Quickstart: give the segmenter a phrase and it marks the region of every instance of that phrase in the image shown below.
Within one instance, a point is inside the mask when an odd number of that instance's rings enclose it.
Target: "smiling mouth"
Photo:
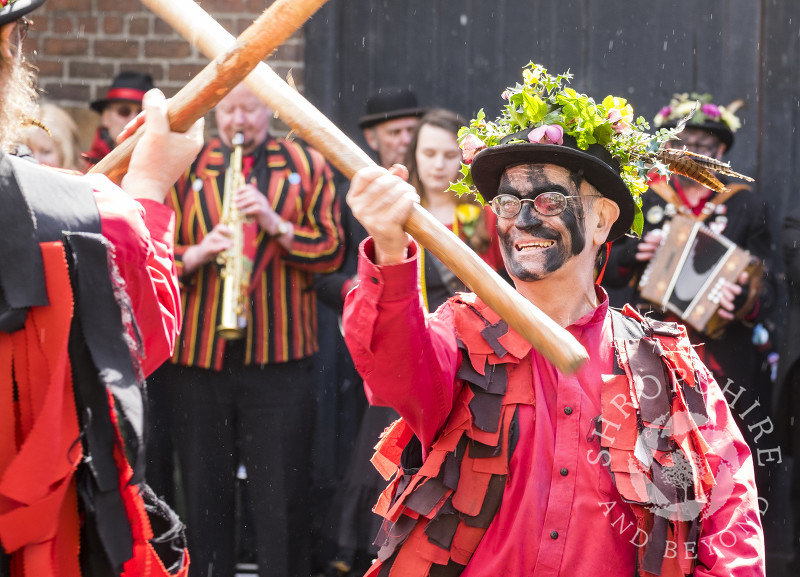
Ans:
[[[550,247],[556,243],[552,240],[543,240],[541,241],[537,241],[525,243],[519,243],[515,245],[516,251],[525,251],[542,249],[546,249]]]

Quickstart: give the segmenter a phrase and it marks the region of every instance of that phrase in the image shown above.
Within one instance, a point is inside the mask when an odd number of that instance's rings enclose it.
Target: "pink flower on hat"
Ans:
[[[701,112],[713,119],[717,119],[721,117],[721,112],[718,106],[712,103],[708,103],[701,106]]]
[[[486,147],[484,142],[477,136],[473,134],[467,134],[461,142],[460,147],[462,150],[462,159],[465,164],[471,164],[472,161],[475,155]]]
[[[563,128],[559,125],[543,125],[530,131],[528,138],[529,142],[533,143],[550,144],[563,145]]]

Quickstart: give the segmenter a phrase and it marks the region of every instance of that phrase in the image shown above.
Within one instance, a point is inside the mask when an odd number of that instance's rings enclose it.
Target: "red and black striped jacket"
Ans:
[[[263,230],[259,230],[251,280],[251,300],[247,326],[245,364],[260,364],[289,361],[306,357],[317,351],[316,328],[316,298],[312,286],[312,273],[332,272],[340,265],[343,254],[339,202],[335,194],[330,167],[319,153],[294,142],[280,141],[270,136],[253,154],[253,168],[248,180],[255,178],[258,188],[265,193],[272,208],[294,226],[294,236],[290,252],[284,249]],[[225,341],[215,336],[222,294],[219,269],[215,263],[206,264],[189,276],[183,276],[183,255],[189,246],[200,243],[203,238],[220,221],[225,174],[231,152],[217,139],[212,139],[206,145],[183,179],[174,187],[167,201],[177,215],[175,258],[182,284],[183,328],[173,359],[176,364],[221,370]]]

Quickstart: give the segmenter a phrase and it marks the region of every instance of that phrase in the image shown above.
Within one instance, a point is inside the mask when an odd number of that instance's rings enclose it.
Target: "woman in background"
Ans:
[[[39,106],[39,115],[38,120],[47,130],[33,123],[24,130],[23,142],[31,151],[33,156],[40,164],[72,170],[80,170],[84,169],[79,163],[78,129],[76,123],[66,111],[54,104],[44,103]]]

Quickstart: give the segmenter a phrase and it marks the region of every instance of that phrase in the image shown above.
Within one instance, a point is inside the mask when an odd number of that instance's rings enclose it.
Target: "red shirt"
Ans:
[[[612,373],[612,332],[606,292],[598,288],[601,305],[566,329],[585,346],[591,359],[576,375],[564,376],[533,349],[531,381],[535,402],[534,406],[519,405],[519,440],[512,457],[502,505],[463,574],[467,577],[487,576],[634,575],[636,554],[636,522],[630,507],[623,502],[599,453],[599,441],[588,440],[593,418],[600,414],[601,374]],[[421,307],[417,284],[416,246],[409,248],[410,259],[393,266],[377,266],[371,262],[373,242],[369,238],[362,246],[359,267],[360,285],[347,296],[344,317],[345,337],[372,404],[391,406],[406,419],[426,449],[430,448],[451,409],[457,391],[455,375],[460,363],[451,309],[446,303],[435,313],[426,315]],[[709,458],[718,479],[708,517],[703,520],[695,575],[764,575],[764,552],[751,455],[732,418],[719,387],[706,370],[700,377],[711,420],[700,429],[711,448]]]

